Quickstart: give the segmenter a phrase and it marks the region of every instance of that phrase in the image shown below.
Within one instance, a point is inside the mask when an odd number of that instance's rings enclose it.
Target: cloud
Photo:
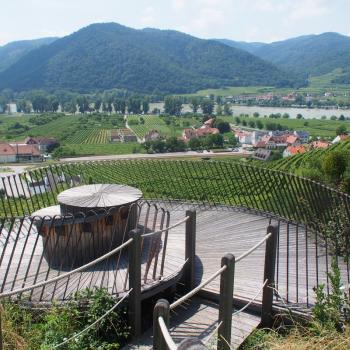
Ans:
[[[172,6],[176,11],[180,11],[184,9],[186,6],[186,0],[172,0]]]
[[[330,14],[331,10],[329,6],[329,2],[325,0],[304,0],[300,2],[294,2],[291,6],[288,18],[292,20],[297,20],[295,21],[318,17]]]
[[[144,13],[140,20],[142,24],[148,26],[154,24],[156,21],[155,15],[155,11],[153,7],[151,6],[147,6],[144,11]]]
[[[209,8],[202,8],[194,18],[192,23],[194,28],[197,30],[202,31],[208,31],[214,25],[218,25],[220,22],[225,20],[225,18],[223,10],[215,8],[207,7]]]

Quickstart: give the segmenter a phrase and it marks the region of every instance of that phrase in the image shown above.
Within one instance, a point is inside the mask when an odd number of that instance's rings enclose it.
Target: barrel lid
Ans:
[[[136,188],[130,186],[115,184],[93,184],[89,185],[79,186],[64,191],[58,195],[57,199],[60,204],[68,206],[84,208],[107,208],[125,205],[135,202],[142,197],[142,192]]]

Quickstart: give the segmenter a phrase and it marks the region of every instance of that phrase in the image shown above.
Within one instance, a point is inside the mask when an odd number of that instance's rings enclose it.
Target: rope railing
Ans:
[[[266,285],[268,281],[267,279],[266,279],[261,287],[254,297],[250,299],[250,301],[243,307],[239,310],[236,311],[231,315],[234,316],[239,314],[248,308],[256,299],[262,291],[263,289]]]
[[[235,262],[237,263],[239,262],[248,256],[252,253],[264,243],[271,235],[271,233],[268,233],[262,240],[255,245],[240,256],[237,258]]]
[[[176,344],[173,340],[170,334],[163,318],[164,317],[159,316],[158,319],[158,323],[162,333],[162,335],[169,349],[170,350],[177,350],[177,348],[178,348]]]
[[[165,232],[170,230],[182,224],[188,220],[189,218],[189,216],[186,216],[185,218],[170,226],[160,230],[156,231],[155,231],[141,235],[142,238],[148,237]]]
[[[207,285],[217,278],[221,273],[225,271],[227,267],[228,266],[224,265],[218,271],[213,274],[206,280],[193,289],[185,295],[180,298],[174,302],[170,305],[170,309],[174,309],[175,308],[190,298],[198,292]]]
[[[84,329],[78,333],[60,343],[54,346],[53,349],[56,349],[79,337],[83,334],[87,332],[88,330],[92,328],[106,317],[112,312],[128,297],[132,290],[131,288],[115,305],[106,312],[99,318],[91,324]]]
[[[110,257],[129,245],[134,239],[130,239],[125,242],[116,248],[96,259],[80,267],[70,271],[66,273],[55,277],[49,280],[43,281],[33,285],[19,289],[13,290],[9,292],[1,293],[0,295],[0,299],[11,296],[17,294],[26,292],[32,290],[36,288],[42,287],[54,282],[60,281],[60,280],[70,276],[75,273],[80,272],[97,264],[102,261]]]

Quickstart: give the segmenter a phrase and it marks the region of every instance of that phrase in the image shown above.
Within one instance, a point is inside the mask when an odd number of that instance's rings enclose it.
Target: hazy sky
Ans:
[[[0,46],[11,41],[49,36],[63,36],[71,33],[89,24],[99,22],[117,22],[124,25],[136,28],[152,27],[164,29],[173,29],[181,31],[203,38],[227,38],[236,40],[269,42],[305,34],[318,33],[329,31],[335,31],[350,36],[350,0],[344,0],[168,0],[35,0],[1,0],[0,25]]]

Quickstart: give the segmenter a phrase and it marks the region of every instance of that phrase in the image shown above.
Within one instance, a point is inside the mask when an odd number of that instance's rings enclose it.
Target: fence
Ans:
[[[56,204],[56,194],[64,189],[84,183],[121,183],[131,185],[139,188],[147,199],[168,200],[179,200],[200,203],[206,203],[214,207],[218,205],[226,205],[268,213],[272,216],[286,219],[316,227],[327,224],[334,219],[335,215],[340,211],[348,223],[350,216],[350,205],[349,196],[311,180],[272,170],[258,168],[236,162],[198,161],[121,160],[117,161],[106,161],[60,164],[38,169],[21,174],[1,178],[2,192],[0,210],[3,216],[14,216],[32,213],[36,209],[46,206]]]
[[[218,334],[217,349],[222,350],[230,350],[231,341],[232,317],[246,310],[263,290],[263,294],[261,312],[261,325],[264,327],[272,327],[272,320],[273,290],[275,287],[275,272],[278,232],[278,226],[268,226],[266,237],[236,259],[232,254],[226,254],[221,261],[221,268],[206,280],[183,296],[171,304],[166,300],[159,300],[154,308],[153,321],[153,349],[158,350],[169,348],[171,350],[176,350],[178,347],[173,340],[168,330],[170,322],[170,310],[174,309],[192,297],[215,279],[220,276],[219,314],[217,330]],[[244,306],[239,310],[232,313],[233,303],[233,292],[234,286],[235,266],[253,252],[266,242],[264,270],[264,281],[261,288],[254,297]],[[207,349],[204,345],[199,343],[199,348]]]

